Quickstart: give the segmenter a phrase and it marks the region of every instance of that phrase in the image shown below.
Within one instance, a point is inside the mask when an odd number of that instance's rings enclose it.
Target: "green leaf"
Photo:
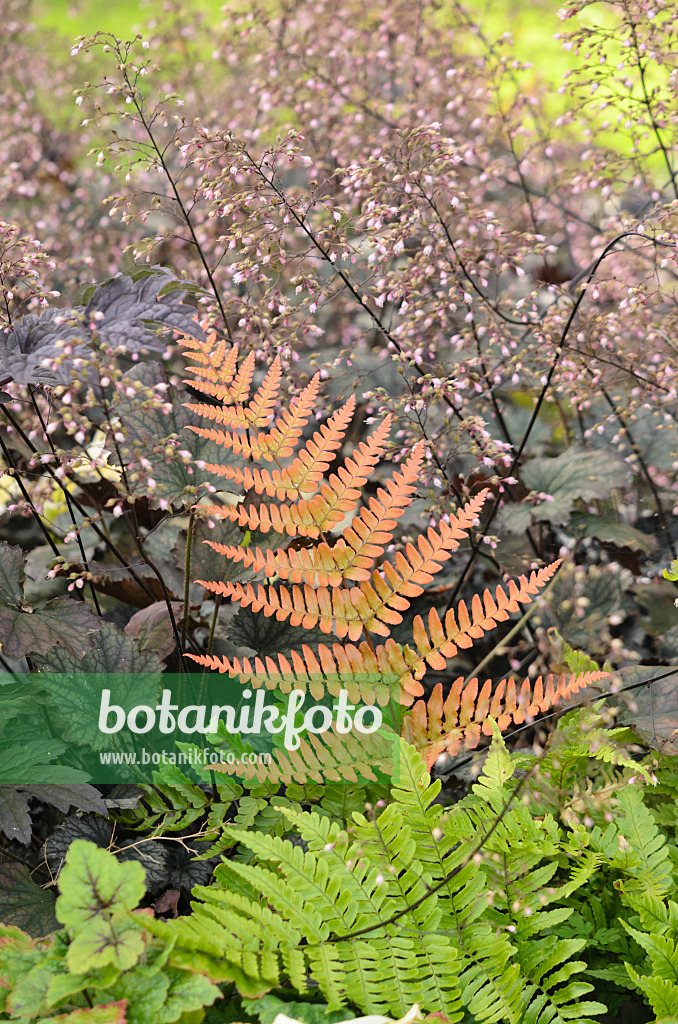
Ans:
[[[107,989],[114,985],[119,976],[119,971],[111,965],[102,968],[94,974],[76,974],[71,972],[59,974],[53,977],[46,995],[46,1002],[48,1006],[55,1007],[61,1002],[72,1001],[72,997],[81,993],[86,989],[90,991],[96,989]]]
[[[66,1014],[62,1014],[55,1017],[42,1018],[34,1024],[126,1024],[126,1005],[124,1000],[121,1001],[103,1004],[92,1007],[80,1008]]]
[[[26,788],[29,784],[41,784],[47,777],[52,785],[86,783],[91,778],[86,772],[67,766],[49,763],[65,751],[66,743],[47,738],[37,738],[17,743],[18,737],[12,736],[11,746],[4,742],[0,746],[0,801],[9,799],[8,790],[14,787]],[[2,820],[2,813],[0,809],[0,828]]]
[[[327,1004],[295,1001],[287,1002],[271,994],[268,994],[258,999],[248,1000],[245,1007],[248,1013],[258,1015],[261,1024],[272,1024],[276,1017],[281,1013],[293,1019],[301,1021],[305,1024],[335,1024],[346,1019],[346,1012],[342,1010],[328,1012]]]
[[[4,730],[9,723],[18,717],[27,713],[34,717],[36,710],[36,706],[47,703],[49,699],[44,693],[37,691],[35,675],[29,681],[16,683],[9,676],[7,681],[0,679],[0,721]]]
[[[115,703],[128,710],[140,703],[154,706],[160,696],[162,663],[154,651],[141,651],[135,639],[121,631],[111,623],[104,623],[97,639],[97,646],[78,661],[67,652],[57,649],[35,660],[43,671],[39,684],[54,697],[54,707],[49,713],[60,734],[67,742],[86,745],[94,750],[109,749],[112,741],[98,729],[98,721],[101,693],[101,678],[107,676],[107,684],[115,688]]]
[[[34,1017],[41,1012],[45,1004],[46,994],[57,967],[55,960],[50,964],[43,961],[37,964],[17,982],[8,998],[7,1007],[12,1016],[25,1019]]]
[[[585,652],[573,649],[559,634],[555,629],[555,634],[556,638],[561,640],[563,647],[562,657],[569,670],[574,673],[591,672],[601,671],[598,663],[587,655]]]
[[[672,561],[672,562],[668,568],[664,569],[662,574],[667,580],[674,581],[678,581],[678,557]]]
[[[136,861],[121,863],[110,853],[85,840],[74,840],[59,878],[60,895],[56,905],[57,920],[74,931],[74,938],[68,948],[67,958],[69,969],[75,972],[84,972],[111,964],[121,970],[127,970],[135,964],[145,949],[143,934],[137,923],[128,917],[127,912],[135,907],[145,894],[144,871],[140,863]]]
[[[207,1005],[211,1005],[216,999],[221,998],[221,990],[202,974],[183,971],[172,968],[168,968],[165,972],[171,982],[166,1002],[160,1011],[156,1019],[158,1024],[168,1024],[179,1019],[182,1013],[199,1009]]]
[[[631,473],[630,467],[618,456],[608,453],[602,459],[600,454],[579,449],[574,446],[555,458],[537,457],[527,462],[522,471],[523,482],[533,493],[548,495],[548,500],[539,497],[523,500],[519,505],[506,507],[500,514],[500,521],[510,533],[523,533],[533,519],[561,524],[569,521],[570,515],[577,499],[588,501],[607,497],[614,489],[625,485]]]
[[[169,986],[169,980],[164,972],[159,972],[150,967],[138,966],[137,968],[122,975],[113,992],[117,998],[127,1000],[127,1024],[147,1024],[151,1021],[155,1023],[160,1021],[160,1012],[165,1002]]]
[[[624,485],[630,476],[631,470],[627,463],[613,453],[606,452],[604,459],[599,452],[590,452],[573,446],[555,458],[536,458],[529,461],[522,471],[523,482],[533,490],[551,495],[555,500],[565,495],[586,500],[590,500],[607,497],[611,491]]]
[[[66,597],[57,597],[41,605],[34,606],[25,601],[24,588],[26,554],[18,547],[13,547],[5,542],[0,542],[0,642],[4,656],[17,659],[29,655],[45,654],[57,645],[67,650],[76,658],[80,658],[93,644],[92,635],[100,629],[102,621],[85,602],[76,601]]]
[[[55,897],[51,891],[42,889],[34,882],[26,865],[15,863],[0,864],[0,918],[5,924],[17,926],[33,937],[43,937],[56,930],[58,926],[54,912]]]
[[[604,542],[611,543],[618,547],[624,547],[641,551],[649,555],[653,553],[656,548],[655,538],[625,523],[610,520],[594,515],[586,513],[576,513],[573,517],[573,525],[581,530],[585,536],[594,537]]]
[[[68,927],[74,928],[91,922],[100,916],[108,916],[134,909],[145,894],[144,872],[140,863],[136,861],[120,863],[112,853],[99,847],[87,840],[73,840],[59,878],[60,895],[57,904],[56,914],[59,921]]]
[[[487,803],[496,811],[501,809],[507,797],[506,783],[512,778],[515,768],[500,732],[495,722],[491,720],[493,736],[489,751],[478,779],[473,788],[473,793]]]

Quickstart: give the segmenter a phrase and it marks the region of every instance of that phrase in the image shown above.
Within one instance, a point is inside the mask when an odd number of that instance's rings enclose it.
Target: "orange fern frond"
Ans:
[[[533,595],[552,578],[562,560],[557,561],[531,574],[529,580],[521,575],[518,586],[513,580],[508,583],[508,596],[499,584],[496,588],[496,601],[486,588],[481,599],[476,593],[472,598],[470,616],[466,603],[461,600],[457,606],[456,619],[454,610],[448,610],[443,624],[435,608],[430,610],[428,618],[428,632],[420,615],[415,618],[413,626],[414,641],[420,656],[434,669],[443,669],[448,659],[456,654],[459,647],[468,648],[489,629],[494,628],[498,622],[507,620],[509,613],[520,611],[520,604],[530,603]]]
[[[252,350],[245,358],[236,373],[232,383],[225,390],[224,399],[233,404],[243,405],[249,396],[253,376],[255,367],[255,354]]]
[[[358,581],[370,579],[369,568],[383,551],[383,547],[375,544],[376,540],[390,539],[390,531],[411,500],[410,495],[421,464],[421,452],[416,452],[388,485],[389,493],[379,489],[378,499],[371,499],[371,510],[363,510],[344,531],[343,537],[332,546],[325,542],[310,550],[297,551],[280,548],[274,552],[258,548],[250,549],[208,542],[217,552],[258,572],[263,571],[266,576],[323,586],[338,586],[343,579]],[[352,458],[347,458],[344,465],[321,486],[319,495],[296,506],[296,522],[300,527],[304,520],[317,528],[317,536],[330,529],[355,507],[369,475],[383,452],[390,425],[390,416],[382,424],[366,442],[361,443]],[[237,473],[245,485],[270,494],[277,482],[275,478],[247,469]]]
[[[340,591],[324,592],[325,582],[314,589],[317,573],[337,569],[346,581],[367,568],[383,551],[383,545],[390,540],[397,518],[410,503],[411,480],[416,478],[423,450],[418,446],[408,462],[388,483],[389,494],[380,489],[369,510],[361,509],[334,548],[317,548],[317,559],[299,554],[290,564],[286,554],[280,560],[283,570],[281,577],[306,582],[303,587],[265,586],[248,583],[198,581],[209,590],[281,620],[289,618],[291,625],[319,629],[356,642],[365,631],[389,637],[389,626],[403,621],[400,613],[409,607],[410,599],[423,593],[423,584],[430,582],[477,517],[487,492],[477,495],[448,523],[442,522],[437,530],[431,528],[417,539],[417,545],[407,544],[405,554],[395,553],[395,564],[385,562],[358,586]],[[274,576],[273,555],[257,551],[248,559],[246,555],[239,556],[248,567],[259,567]],[[460,621],[465,622],[465,604],[460,604]],[[338,587],[340,582],[335,577],[329,586]],[[216,548],[222,553],[228,553],[225,548]]]
[[[296,399],[292,401],[290,410],[285,409],[267,436],[266,447],[270,457],[287,458],[292,456],[317,398],[321,376],[317,373]]]
[[[252,481],[259,479],[262,487],[282,498],[286,496],[294,500],[303,493],[315,491],[337,450],[341,445],[354,410],[356,400],[353,396],[329,418],[326,424],[322,424],[302,449],[291,465],[280,470],[260,470],[258,478],[251,474]],[[221,515],[230,518],[249,529],[274,529],[294,535],[296,525],[313,527],[313,522],[304,521],[304,507],[272,506],[270,512],[266,506],[241,505],[234,508],[222,510]],[[260,435],[253,441],[224,431],[190,427],[195,432],[218,443],[230,446],[235,453],[242,453],[256,459],[266,457],[267,435]],[[236,475],[233,467],[207,463],[205,467],[209,472],[232,479]],[[208,514],[216,514],[214,509],[203,509]],[[305,535],[307,531],[299,529],[299,535]],[[319,535],[315,531],[311,536]]]
[[[187,369],[194,373],[197,377],[214,382],[220,382],[225,385],[230,384],[233,379],[237,365],[238,353],[238,345],[229,347],[225,339],[215,345],[216,337],[216,332],[211,332],[204,342],[188,336],[183,336],[184,354],[195,360],[197,365],[188,365]]]
[[[256,427],[266,428],[270,423],[280,387],[280,382],[282,374],[281,360],[276,356],[262,383],[244,411],[247,424]]]
[[[358,646],[350,644],[319,645],[315,653],[305,644],[300,654],[293,650],[288,657],[280,654],[275,657],[231,659],[225,656],[205,655],[188,655],[202,666],[238,677],[243,684],[258,688],[279,689],[283,694],[295,689],[309,692],[314,699],[321,699],[326,692],[337,695],[345,688],[351,701],[374,701],[383,706],[396,694],[396,686],[410,675],[406,655],[393,640],[389,639],[386,643],[373,648],[364,641]],[[401,702],[409,705],[414,697],[423,694],[423,688],[412,680],[409,695]]]
[[[277,356],[252,400],[246,406],[242,404],[248,396],[254,365],[253,353],[250,353],[235,377],[232,385],[209,381],[196,381],[193,386],[204,393],[221,400],[224,404],[220,407],[203,403],[186,403],[186,407],[203,417],[228,427],[246,429],[253,427],[268,427],[273,413],[273,407],[278,395],[282,371],[280,361]]]
[[[299,654],[241,660],[210,656],[194,656],[201,665],[236,675],[253,686],[308,689],[316,696],[346,688],[357,697],[377,693],[380,701],[394,696],[407,706],[424,693],[421,681],[428,668],[443,669],[451,657],[525,605],[553,577],[557,562],[496,590],[495,597],[487,590],[443,616],[431,609],[426,626],[419,615],[414,620],[412,646],[399,646],[391,636],[392,627],[402,621],[402,613],[433,579],[476,522],[488,491],[483,491],[434,529],[430,527],[390,559],[381,561],[401,516],[411,506],[424,456],[424,443],[416,444],[409,457],[356,513],[364,488],[385,451],[391,421],[389,417],[327,478],[329,467],[344,440],[356,403],[353,396],[300,446],[302,434],[318,395],[319,378],[317,374],[288,409],[272,422],[281,381],[281,363],[276,359],[250,401],[255,357],[250,353],[238,369],[236,350],[187,339],[186,348],[194,359],[198,388],[222,401],[220,408],[201,403],[190,406],[215,426],[190,428],[253,462],[277,462],[276,468],[208,464],[207,470],[260,497],[247,497],[239,504],[201,508],[205,513],[236,522],[247,530],[270,531],[310,539],[306,546],[266,549],[208,542],[217,553],[265,578],[261,581],[197,581],[209,591],[297,628],[318,629],[340,641],[320,644],[316,654],[306,645]],[[330,534],[349,515],[353,516],[339,537]],[[472,729],[472,719],[460,719],[452,728]],[[474,711],[478,720],[486,698],[481,694]],[[464,715],[471,693],[459,697]],[[516,722],[517,708],[510,712]]]
[[[272,459],[268,453],[267,442],[268,435],[264,433],[249,436],[236,434],[226,430],[197,427],[193,425],[187,425],[187,428],[197,434],[218,444],[231,449],[234,454],[257,460],[264,459]],[[227,467],[217,464],[209,464],[208,470],[218,476],[227,476]]]
[[[478,678],[473,678],[464,685],[464,679],[460,677],[453,684],[447,697],[443,699],[443,688],[441,682],[436,685],[427,701],[418,700],[404,719],[402,734],[405,739],[416,746],[424,757],[429,768],[443,752],[455,757],[461,750],[475,749],[483,735],[488,737],[493,734],[489,718],[495,720],[501,731],[547,712],[582,689],[607,676],[606,672],[597,671],[568,675],[538,677],[533,684],[527,678],[518,688],[513,677],[501,681],[493,691],[491,680],[487,680],[479,691]]]
[[[402,649],[390,638],[388,625],[401,620],[400,612],[410,603],[392,591],[378,573],[373,573],[373,583],[385,588],[381,596],[364,584],[350,589],[315,589],[309,585],[288,587],[246,583],[198,581],[209,590],[281,620],[289,619],[291,625],[309,629],[316,627],[327,633],[334,632],[341,639],[348,637],[350,644],[321,645],[321,668],[309,648],[303,647],[305,661],[296,653],[292,655],[292,664],[284,657],[255,659],[254,666],[248,661],[195,657],[205,666],[238,675],[252,685],[281,686],[297,685],[304,690],[311,681],[318,687],[325,671],[330,674],[325,678],[342,677],[347,687],[352,673],[367,676],[376,671],[387,671],[399,688],[398,699],[406,705],[424,692],[420,682],[428,666],[442,670],[458,649],[471,647],[473,641],[528,602],[553,575],[559,562],[519,579],[519,586],[510,580],[508,596],[500,585],[496,589],[496,601],[486,589],[482,601],[476,594],[471,603],[471,617],[464,601],[446,615],[444,625],[433,608],[429,614],[429,638],[420,615],[415,618],[413,629],[415,649],[406,646]],[[363,641],[358,648],[353,645],[365,631],[387,637],[386,643],[376,647]],[[541,698],[536,687],[533,702]],[[449,526],[453,533],[459,533],[459,527]]]
[[[256,548],[245,548],[206,541],[218,553],[227,557],[235,563],[242,563],[245,568],[250,568],[257,572],[263,572],[267,578],[276,577],[296,583],[304,582],[319,586],[339,586],[345,578],[361,579],[366,577],[360,576],[349,576],[344,572],[335,547],[331,548],[325,541],[311,548],[293,549],[280,548],[276,550]],[[364,572],[369,576],[366,570],[355,570]]]
[[[315,503],[313,513],[317,515],[315,522],[321,531],[329,529],[344,517],[345,513],[354,507],[370,474],[383,453],[391,424],[391,417],[387,416],[380,426],[366,442],[362,442],[352,456],[345,460],[345,466],[330,476],[328,482],[320,485],[320,492],[325,499],[325,503]],[[248,466],[243,468],[226,466],[222,474],[248,490],[253,488],[258,494],[265,493],[271,497],[284,498],[289,491],[295,492],[298,488],[290,488],[286,480],[286,471],[275,470],[271,472]],[[257,445],[270,447],[277,442],[275,437],[271,440],[273,433],[265,442],[258,438]],[[342,513],[330,523],[334,509]],[[281,443],[289,444],[284,436]],[[283,454],[279,451],[275,451],[278,456]],[[288,448],[288,455],[293,452]]]

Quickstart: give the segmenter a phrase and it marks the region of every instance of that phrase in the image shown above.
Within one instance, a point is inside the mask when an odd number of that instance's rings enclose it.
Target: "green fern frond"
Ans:
[[[586,970],[586,962],[572,959],[586,944],[586,939],[560,939],[550,934],[521,948],[519,955],[521,966],[531,982],[524,994],[525,1006],[521,1024],[565,1024],[570,1021],[579,1024],[595,1024],[594,1017],[606,1012],[607,1007],[600,1002],[583,1000],[581,997],[593,991],[594,986],[587,982],[571,979]]]
[[[638,911],[640,928],[632,926],[624,920],[620,922],[626,931],[645,952],[647,956],[645,967],[652,973],[640,975],[637,964],[624,963],[632,983],[644,994],[658,1018],[668,1015],[675,1016],[678,1010],[678,904],[668,900],[668,905],[655,897],[627,895],[625,900],[634,910]]]
[[[467,798],[447,811],[436,802],[440,787],[431,781],[418,750],[400,740],[390,801],[377,817],[354,812],[354,825],[344,829],[326,815],[281,804],[275,809],[296,838],[231,825],[225,830],[228,842],[248,851],[245,858],[225,861],[217,870],[215,884],[195,890],[196,902],[190,917],[173,921],[150,920],[148,929],[172,945],[171,960],[184,967],[190,962],[214,980],[233,980],[243,995],[291,983],[300,992],[313,983],[331,1008],[352,1003],[367,1013],[403,1014],[415,1001],[427,1012],[443,1013],[449,1021],[458,1022],[464,1013],[477,1024],[558,1024],[575,1019],[574,1004],[592,988],[578,978],[585,966],[576,957],[583,941],[555,939],[551,930],[574,912],[571,907],[542,908],[541,894],[547,892],[557,865],[552,855],[557,829],[552,820],[534,821],[529,809],[513,799],[513,764],[496,729],[481,779]],[[530,914],[508,914],[494,897],[503,886],[510,901],[519,892]],[[587,1022],[604,1008],[593,1002],[579,1003],[580,1020]],[[501,801],[502,821],[490,834]],[[470,856],[484,842],[481,861]]]
[[[644,893],[653,897],[664,897],[674,886],[668,845],[664,835],[657,826],[649,809],[645,806],[640,789],[635,786],[626,786],[617,799],[624,816],[616,821],[621,841],[612,863],[628,876],[619,884],[625,893]]]
[[[669,567],[664,569],[662,574],[665,579],[675,582],[678,581],[678,557],[671,562]]]

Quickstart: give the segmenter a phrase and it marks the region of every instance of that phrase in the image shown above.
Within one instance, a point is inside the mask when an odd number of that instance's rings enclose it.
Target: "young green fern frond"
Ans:
[[[625,920],[620,921],[625,930],[646,953],[645,964],[625,962],[625,967],[632,982],[646,997],[658,1019],[674,1019],[678,1005],[678,904],[671,900],[666,901],[654,896],[627,893],[624,889],[624,901],[635,913],[633,921],[634,927]]]
[[[665,836],[657,826],[649,809],[643,801],[641,792],[634,786],[627,786],[619,793],[618,804],[624,815],[615,822],[624,840],[615,852],[614,863],[628,875],[622,884],[624,893],[642,893],[655,898],[664,896],[673,888],[670,852]]]
[[[397,737],[382,730],[374,734],[358,735],[351,733],[339,735],[333,730],[324,733],[321,739],[312,734],[301,740],[298,750],[291,750],[276,748],[268,764],[258,763],[246,765],[226,764],[215,766],[218,771],[228,774],[236,774],[248,781],[255,780],[272,784],[282,783],[286,785],[296,782],[356,782],[360,780],[377,781],[376,771],[390,772],[393,766]]]
[[[171,964],[202,970],[214,981],[233,979],[242,993],[289,984],[303,992],[312,984],[332,1009],[351,1002],[367,1013],[401,1014],[416,1000],[425,1013],[440,1013],[454,1023],[464,1016],[480,1024],[555,1024],[575,1020],[587,1024],[606,1007],[580,998],[593,988],[579,978],[586,965],[576,958],[585,939],[559,939],[549,930],[573,914],[571,906],[546,911],[560,835],[554,822],[535,820],[520,800],[511,802],[513,763],[497,733],[481,777],[465,801],[446,811],[435,802],[441,783],[431,783],[424,763],[412,746],[401,741],[391,801],[376,818],[354,813],[354,824],[345,830],[327,816],[283,806],[279,809],[300,840],[228,827],[228,840],[240,842],[252,855],[248,863],[228,859],[217,869],[215,884],[193,890],[196,898],[190,917],[167,921],[150,918],[147,929],[172,945]],[[518,890],[531,915],[516,915],[511,905]],[[480,844],[490,856],[472,859]],[[502,815],[496,828],[497,807]]]

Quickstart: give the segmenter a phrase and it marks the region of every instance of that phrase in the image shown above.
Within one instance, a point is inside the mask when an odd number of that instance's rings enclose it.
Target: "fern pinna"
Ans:
[[[333,636],[336,641],[271,659],[189,655],[203,665],[238,677],[254,687],[309,690],[314,697],[346,688],[352,697],[385,704],[395,696],[405,707],[414,704],[405,721],[405,733],[431,763],[439,753],[477,745],[481,734],[490,735],[490,716],[504,728],[550,707],[605,674],[590,672],[516,685],[505,679],[492,694],[490,681],[478,690],[478,680],[457,680],[444,702],[440,686],[426,703],[421,680],[428,667],[441,671],[454,655],[526,605],[555,574],[557,562],[480,595],[441,616],[432,608],[427,621],[415,616],[411,644],[399,645],[389,633],[476,523],[488,492],[482,491],[435,529],[430,527],[390,560],[383,557],[401,517],[412,502],[425,451],[421,441],[377,493],[361,505],[365,484],[385,454],[391,423],[389,415],[335,472],[328,472],[342,445],[356,405],[352,396],[302,444],[302,436],[319,394],[319,374],[314,377],[292,404],[274,419],[282,373],[277,357],[253,394],[254,352],[238,364],[238,349],[210,336],[206,342],[185,338],[193,388],[213,400],[187,406],[214,425],[189,428],[243,458],[205,466],[211,473],[246,493],[240,503],[202,507],[204,514],[229,519],[247,531],[277,532],[290,538],[275,549],[208,542],[213,549],[261,581],[198,580],[206,589],[255,612]],[[288,764],[279,777],[294,777],[294,765]],[[309,744],[296,758],[303,768]],[[350,516],[339,536],[332,532]]]

